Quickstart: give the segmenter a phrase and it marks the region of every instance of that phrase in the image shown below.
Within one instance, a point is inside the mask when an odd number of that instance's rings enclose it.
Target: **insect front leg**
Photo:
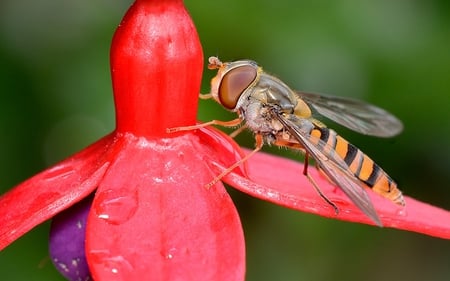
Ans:
[[[200,99],[205,100],[213,98],[212,94],[201,94],[200,92],[199,97]]]
[[[235,130],[231,133],[228,135],[232,138],[234,138],[239,134],[246,129],[247,129],[247,125],[245,124]]]
[[[231,171],[245,162],[253,156],[254,154],[262,149],[264,142],[263,143],[263,138],[261,134],[257,134],[255,137],[255,141],[256,141],[255,145],[255,149],[249,153],[243,158],[233,164],[223,171],[222,173],[217,176],[209,183],[205,186],[208,188],[214,185],[218,182],[225,176],[231,172]]]
[[[167,127],[166,132],[171,133],[182,131],[188,131],[202,128],[213,125],[217,125],[227,127],[234,127],[239,125],[243,121],[239,118],[236,119],[228,121],[212,120],[211,121],[195,125],[189,126],[176,127],[172,128],[168,128]]]

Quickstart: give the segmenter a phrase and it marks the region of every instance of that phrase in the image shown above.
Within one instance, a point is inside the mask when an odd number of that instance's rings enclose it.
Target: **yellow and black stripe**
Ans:
[[[316,126],[310,131],[311,139],[309,139],[327,154],[331,154],[336,153],[345,163],[354,176],[364,183],[364,185],[370,188],[375,192],[387,198],[400,205],[405,205],[401,191],[397,188],[397,184],[371,159],[360,150],[340,136],[333,130],[326,127],[320,127]],[[323,142],[318,141],[319,139]]]

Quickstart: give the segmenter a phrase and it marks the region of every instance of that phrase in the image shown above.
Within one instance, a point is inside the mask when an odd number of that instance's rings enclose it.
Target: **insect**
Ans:
[[[261,149],[265,143],[300,150],[305,153],[305,163],[303,172],[321,197],[338,211],[337,207],[322,192],[308,172],[308,160],[311,155],[319,169],[336,185],[370,218],[378,225],[383,226],[365,190],[369,188],[399,205],[405,206],[403,197],[395,182],[372,160],[360,150],[340,136],[333,130],[328,128],[320,121],[314,118],[313,114],[321,115],[357,132],[378,137],[391,137],[401,132],[403,128],[401,121],[381,108],[356,100],[311,93],[294,91],[279,79],[266,73],[252,60],[241,60],[230,62],[222,62],[216,57],[210,57],[208,68],[218,70],[217,74],[211,81],[211,93],[199,96],[204,99],[212,98],[226,109],[238,114],[239,118],[229,121],[214,120],[198,125],[168,129],[172,131],[189,130],[211,125],[220,125],[230,127],[244,124],[243,128],[247,128],[255,134],[255,149],[215,178],[210,185],[214,184]]]

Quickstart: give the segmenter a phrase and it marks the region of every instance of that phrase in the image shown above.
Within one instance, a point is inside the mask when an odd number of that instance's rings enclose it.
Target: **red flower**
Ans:
[[[91,274],[95,280],[139,280],[144,276],[153,280],[243,280],[245,271],[244,238],[238,214],[221,181],[209,189],[204,187],[217,175],[242,157],[243,153],[233,140],[219,131],[209,128],[174,134],[167,134],[165,129],[196,124],[197,101],[203,65],[203,55],[196,31],[181,0],[152,1],[148,0],[137,0],[125,16],[114,37],[111,50],[111,68],[117,118],[115,131],[73,156],[18,185],[0,198],[0,250],[5,247],[38,224],[57,215],[52,228],[52,245],[67,246],[62,254],[58,247],[51,247],[52,254],[59,257],[55,262],[68,278],[75,278],[70,270],[87,260],[89,266],[83,276]],[[262,153],[258,153],[246,163],[246,170],[238,168],[223,178],[226,183],[253,196],[295,209],[344,220],[372,224],[369,218],[353,205],[348,198],[310,167],[311,172],[324,192],[340,209],[339,215],[319,197],[301,172],[301,164]],[[404,209],[375,194],[369,194],[384,225],[450,239],[450,212],[407,198]],[[84,252],[80,257],[75,254],[85,240],[83,234],[87,237]]]

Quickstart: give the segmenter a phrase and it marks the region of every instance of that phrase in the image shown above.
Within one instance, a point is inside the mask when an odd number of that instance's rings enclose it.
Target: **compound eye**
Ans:
[[[224,75],[220,84],[218,94],[220,102],[224,107],[231,110],[235,108],[239,99],[241,95],[251,84],[255,79],[257,75],[257,71],[254,66],[246,65],[232,69]]]

